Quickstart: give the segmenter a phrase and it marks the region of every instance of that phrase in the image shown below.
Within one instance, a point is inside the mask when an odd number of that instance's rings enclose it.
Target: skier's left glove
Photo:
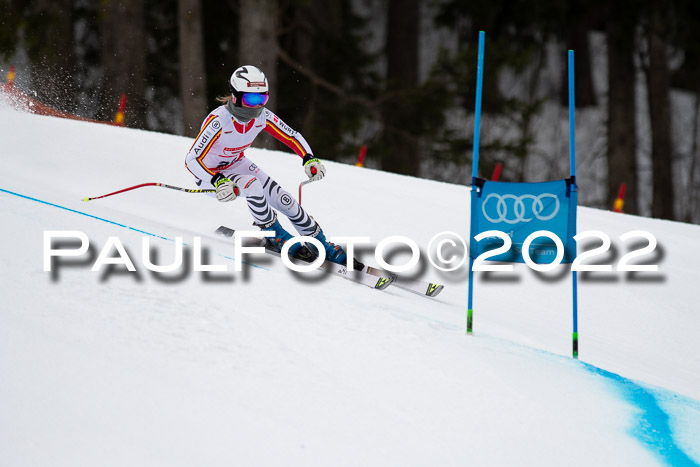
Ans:
[[[325,168],[319,159],[315,158],[312,154],[306,154],[303,159],[303,165],[306,173],[310,181],[314,181],[321,180],[325,175]]]

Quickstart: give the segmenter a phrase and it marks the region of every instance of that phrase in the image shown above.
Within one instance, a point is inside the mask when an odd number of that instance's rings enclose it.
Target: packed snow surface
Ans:
[[[0,232],[0,466],[297,465],[301,466],[602,465],[698,465],[700,459],[699,227],[579,207],[578,231],[600,230],[612,238],[612,249],[598,261],[615,265],[624,254],[646,243],[619,240],[626,231],[645,230],[657,237],[658,247],[637,262],[660,265],[658,272],[579,274],[580,360],[571,359],[572,289],[568,266],[543,275],[518,264],[513,273],[476,273],[473,335],[466,336],[467,266],[443,273],[427,261],[429,241],[443,231],[469,238],[469,188],[327,162],[327,178],[304,187],[303,204],[330,236],[365,236],[372,242],[356,250],[360,260],[376,265],[373,247],[387,237],[399,235],[413,239],[421,249],[421,263],[406,274],[446,285],[443,293],[431,300],[391,287],[381,292],[327,274],[294,274],[273,257],[249,255],[243,271],[235,272],[233,241],[213,235],[219,225],[254,231],[244,200],[221,204],[210,196],[149,186],[87,203],[81,200],[149,181],[197,189],[183,161],[192,139],[33,115],[1,107]],[[295,196],[304,173],[298,157],[290,153],[249,149],[246,155]],[[79,257],[56,259],[50,272],[44,270],[45,232],[78,230],[88,236],[90,249]],[[153,273],[143,265],[144,250],[157,265],[169,264],[176,258],[176,237],[183,237],[186,261],[173,273]],[[119,257],[112,238],[124,246],[136,272],[117,264],[90,271],[105,246],[109,257]],[[227,266],[228,272],[195,272],[192,259],[195,237],[202,238],[205,264]],[[386,257],[396,265],[408,261],[409,249],[396,249]],[[60,247],[77,248],[76,240]]]

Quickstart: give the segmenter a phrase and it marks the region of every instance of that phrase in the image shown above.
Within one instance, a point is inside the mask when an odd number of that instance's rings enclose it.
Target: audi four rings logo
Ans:
[[[494,223],[504,222],[510,224],[515,224],[521,222],[530,222],[533,217],[526,217],[526,200],[531,202],[531,207],[532,215],[540,221],[545,221],[554,218],[559,211],[560,207],[559,199],[556,195],[549,193],[544,193],[537,196],[529,194],[518,196],[510,194],[503,195],[491,193],[485,199],[482,205],[482,211],[484,216],[489,222]],[[493,218],[487,214],[487,205],[492,198],[495,198],[497,218]],[[551,198],[554,202],[552,212],[548,214],[542,214],[553,203],[544,204],[543,199]],[[508,206],[512,206],[513,211],[511,214]],[[513,200],[512,205],[506,200]]]

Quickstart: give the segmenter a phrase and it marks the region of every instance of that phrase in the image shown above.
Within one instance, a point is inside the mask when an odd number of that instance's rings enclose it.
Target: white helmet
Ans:
[[[268,81],[264,73],[257,67],[250,65],[242,66],[235,70],[230,79],[229,83],[232,94],[249,92],[262,93],[268,93]]]

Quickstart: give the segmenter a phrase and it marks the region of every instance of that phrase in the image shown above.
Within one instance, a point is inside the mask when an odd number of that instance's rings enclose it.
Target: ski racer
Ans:
[[[185,164],[187,168],[197,180],[198,185],[215,189],[218,202],[230,202],[241,196],[245,198],[255,225],[275,234],[267,240],[277,252],[293,236],[281,226],[277,218],[277,212],[284,214],[300,235],[313,237],[321,242],[325,251],[326,259],[345,266],[347,259],[346,252],[342,248],[327,241],[324,232],[318,224],[298,203],[294,198],[252,161],[245,156],[245,150],[249,148],[259,133],[265,131],[292,149],[300,158],[306,174],[311,181],[321,180],[326,172],[324,165],[312,153],[310,146],[300,133],[291,128],[265,106],[269,97],[268,80],[262,71],[255,66],[247,65],[234,70],[229,82],[230,95],[216,99],[223,104],[215,109],[205,118],[199,133],[187,154]],[[290,255],[309,261],[315,258],[318,252],[313,244],[295,243],[289,250]]]

